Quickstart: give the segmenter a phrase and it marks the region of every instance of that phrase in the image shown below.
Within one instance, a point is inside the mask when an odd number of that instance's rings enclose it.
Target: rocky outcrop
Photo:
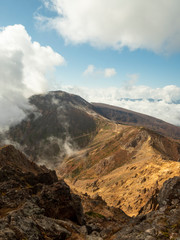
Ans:
[[[7,240],[58,240],[71,239],[78,240],[89,239],[98,240],[106,239],[113,240],[130,240],[134,239],[141,240],[153,240],[160,239],[165,240],[170,239],[179,240],[180,236],[180,177],[175,177],[166,181],[160,191],[155,191],[152,197],[151,197],[139,216],[132,218],[128,217],[120,208],[109,207],[103,199],[97,193],[91,197],[86,193],[80,196],[73,194],[67,184],[62,179],[58,180],[55,172],[30,162],[24,155],[11,146],[8,146],[0,150],[0,239]],[[84,214],[83,212],[82,203],[84,208]],[[144,213],[148,210],[147,214]],[[31,171],[27,167],[28,165]]]
[[[84,217],[80,197],[70,193],[70,189],[66,183],[62,180],[58,180],[55,171],[48,170],[44,167],[39,167],[35,164],[28,161],[26,157],[12,146],[8,146],[0,150],[0,231],[0,239],[10,240],[25,239],[31,240],[48,239],[65,239],[75,233],[79,234],[78,225],[82,225],[84,222]]]
[[[160,208],[169,205],[167,206],[172,206],[177,205],[177,207],[180,203],[180,177],[177,176],[177,177],[172,178],[168,180],[164,183],[163,187],[160,192],[158,196],[158,200],[159,206]]]
[[[163,186],[159,193],[152,196],[151,201],[152,199],[156,202],[155,209],[156,209],[145,215],[142,215],[130,220],[128,226],[123,228],[114,235],[111,239],[116,240],[129,240],[133,239],[144,240],[153,240],[160,239],[164,240],[171,239],[177,240],[180,239],[180,177],[175,177],[166,181]]]
[[[51,187],[47,186],[43,186],[43,188],[40,194],[39,201],[39,205],[45,210],[45,214],[46,216],[58,219],[68,219],[78,224],[83,225],[84,221],[83,216],[83,211],[80,198],[76,195],[72,194],[70,194],[70,189],[66,183],[62,180],[51,185]]]

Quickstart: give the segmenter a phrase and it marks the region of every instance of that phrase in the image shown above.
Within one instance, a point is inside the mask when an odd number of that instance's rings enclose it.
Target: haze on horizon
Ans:
[[[86,0],[30,0],[7,0],[0,3],[0,109],[1,113],[0,122],[0,129],[6,128],[26,117],[26,112],[32,109],[27,100],[29,96],[51,90],[63,90],[80,95],[89,101],[107,103],[150,115],[179,126],[180,124],[180,17],[179,12],[180,4],[178,0],[165,1],[167,0],[152,1],[136,0],[132,1],[114,0]]]

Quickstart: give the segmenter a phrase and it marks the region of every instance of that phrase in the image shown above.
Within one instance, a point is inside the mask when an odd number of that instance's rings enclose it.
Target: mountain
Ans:
[[[7,143],[13,144],[20,148],[25,153],[34,161],[44,163],[49,167],[53,168],[63,160],[65,156],[70,155],[79,150],[87,146],[93,139],[95,137],[102,122],[110,120],[119,123],[134,126],[143,126],[159,133],[163,135],[178,139],[180,139],[180,128],[152,117],[120,108],[103,104],[94,103],[90,104],[79,96],[61,91],[54,91],[46,94],[36,95],[32,96],[29,101],[32,106],[32,111],[27,112],[27,117],[17,125],[11,127],[8,132],[6,132],[5,136],[0,136],[2,146]]]
[[[87,194],[78,195],[73,193],[67,184],[62,179],[58,179],[55,171],[49,170],[44,166],[39,166],[28,160],[26,156],[12,146],[8,145],[0,149],[0,239],[7,240],[21,240],[25,239],[30,240],[68,240],[72,239],[77,240],[99,240],[108,239],[112,240],[151,239],[178,239],[180,236],[180,177],[176,177],[169,179],[165,182],[160,190],[156,188],[156,192],[152,194],[149,200],[143,207],[139,216],[132,218],[127,216],[121,209],[113,207],[109,207],[105,201],[97,194],[92,198]],[[147,214],[147,209],[151,212]]]
[[[6,134],[5,138],[9,139],[12,144],[18,143],[26,154],[31,157],[32,160],[44,162],[47,164],[54,166],[55,163],[61,159],[67,154],[72,152],[76,149],[86,146],[96,133],[97,124],[92,114],[93,114],[92,106],[82,98],[78,96],[66,93],[61,91],[52,92],[42,95],[35,95],[30,98],[29,101],[34,110],[31,112],[27,113],[27,117],[23,121],[16,125],[11,127],[9,131]]]
[[[99,103],[92,103],[94,111],[105,117],[118,123],[130,125],[135,126],[142,126],[148,128],[157,132],[160,134],[177,139],[180,139],[180,127],[175,126],[169,123],[163,121],[159,119],[143,114],[122,108],[110,105]]]
[[[96,192],[110,206],[117,207],[123,210],[128,216],[136,216],[156,189],[160,189],[165,181],[175,176],[180,176],[180,143],[176,141],[161,135],[151,130],[141,127],[128,126],[105,120],[101,122],[101,126],[97,134],[91,142],[83,149],[64,159],[63,163],[57,168],[57,173],[64,178],[69,185],[78,192],[93,196]]]
[[[101,104],[91,104],[78,96],[59,91],[45,94],[32,96],[29,100],[34,110],[27,113],[27,118],[17,125],[10,128],[6,135],[9,142],[18,143],[26,154],[26,156],[12,146],[3,146],[0,151],[0,239],[26,239],[31,240],[44,239],[95,239],[99,240],[106,239],[115,240],[147,239],[151,240],[160,239],[178,239],[179,235],[180,221],[180,176],[180,143],[178,139],[173,139],[172,136],[178,138],[178,127],[169,124],[155,118],[114,107],[105,106]],[[34,162],[45,163],[57,171],[48,170],[45,166],[39,166]]]

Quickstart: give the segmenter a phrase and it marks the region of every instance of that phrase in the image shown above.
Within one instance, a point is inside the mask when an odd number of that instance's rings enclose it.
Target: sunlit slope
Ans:
[[[144,128],[134,127],[117,124],[113,122],[102,120],[98,133],[91,143],[84,149],[70,157],[65,159],[63,163],[59,168],[59,174],[66,178],[66,181],[74,188],[78,191],[92,195],[98,193],[109,205],[121,208],[124,211],[129,215],[136,215],[141,208],[147,201],[155,190],[161,188],[163,182],[169,178],[180,174],[180,162],[177,161],[180,159],[180,145],[178,142],[162,136],[154,132]]]

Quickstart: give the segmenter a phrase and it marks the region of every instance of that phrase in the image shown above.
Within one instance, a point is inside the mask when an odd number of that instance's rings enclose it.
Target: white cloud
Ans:
[[[71,86],[64,86],[63,90],[76,94],[78,94],[84,98],[88,101],[93,102],[99,102],[121,107],[149,115],[163,120],[170,123],[180,126],[180,88],[176,86],[172,85],[167,86],[163,88],[158,88],[154,89],[146,86],[138,86],[132,85],[128,88],[125,86],[121,88],[114,88],[116,87],[96,89],[79,88]]]
[[[47,77],[47,74],[55,68],[53,67],[60,65],[64,63],[64,58],[49,47],[45,47],[41,46],[38,42],[32,42],[31,38],[28,34],[25,29],[22,25],[16,25],[12,26],[8,26],[0,29],[0,99],[0,129],[5,128],[21,120],[25,117],[25,113],[27,109],[31,109],[31,107],[29,106],[27,98],[33,94],[41,93],[47,90],[49,85]]]
[[[104,76],[107,78],[111,77],[117,74],[116,73],[116,72],[114,68],[106,68],[104,71]]]
[[[45,7],[56,12],[58,16],[50,18],[45,16],[37,15],[35,18],[50,28],[55,29],[60,35],[64,37],[65,41],[75,44],[82,43],[89,43],[94,46],[101,47],[112,47],[116,49],[120,49],[125,46],[126,46],[133,50],[139,48],[143,48],[158,52],[162,52],[167,53],[180,50],[180,13],[179,15],[180,4],[180,0],[153,0],[149,1],[141,0],[93,0],[44,0]]]
[[[116,70],[113,68],[106,68],[102,70],[100,69],[95,69],[97,68],[93,65],[88,65],[87,69],[85,69],[85,71],[83,73],[84,76],[98,77],[102,77],[102,76],[106,78],[109,78],[114,76],[115,74],[116,76]]]
[[[83,74],[84,76],[91,75],[94,73],[95,69],[96,68],[92,65],[89,65],[86,70],[85,70]]]

